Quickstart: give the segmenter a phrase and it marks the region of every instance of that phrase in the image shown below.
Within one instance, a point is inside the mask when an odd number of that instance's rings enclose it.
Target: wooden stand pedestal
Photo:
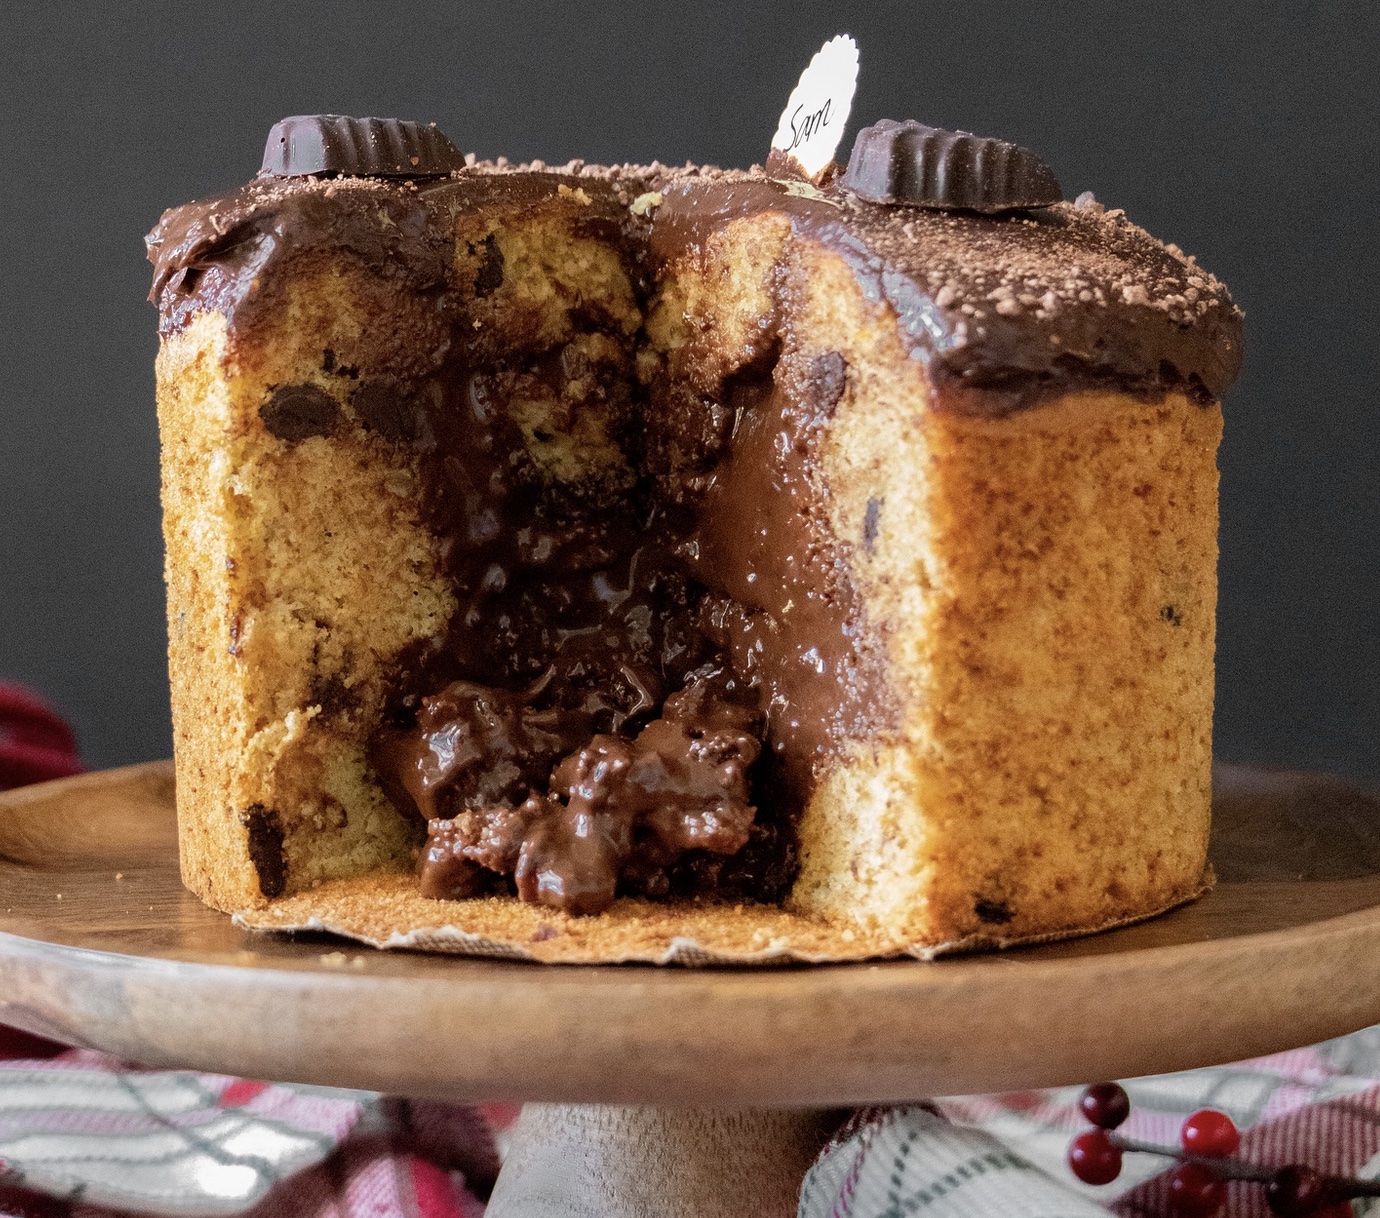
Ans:
[[[527,1104],[514,1130],[512,1143],[487,1213],[490,1218],[647,1218],[660,1215],[701,1218],[795,1218],[801,1178],[839,1120],[838,1112],[818,1111],[670,1109],[584,1105]]]

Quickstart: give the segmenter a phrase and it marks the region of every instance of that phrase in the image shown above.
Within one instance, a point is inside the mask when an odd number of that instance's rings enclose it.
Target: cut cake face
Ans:
[[[568,961],[842,959],[1010,943],[1087,931],[1151,915],[1202,892],[1207,844],[1220,396],[1239,362],[1239,316],[1217,281],[1113,213],[1065,203],[998,217],[867,203],[846,190],[719,170],[469,167],[427,179],[262,177],[226,197],[170,211],[150,240],[164,334],[158,368],[180,835],[185,880],[202,898],[257,928],[326,927],[376,944]]]

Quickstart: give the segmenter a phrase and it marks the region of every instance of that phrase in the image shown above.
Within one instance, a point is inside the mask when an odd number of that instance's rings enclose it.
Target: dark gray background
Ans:
[[[0,128],[4,139],[0,252],[0,674],[31,682],[73,716],[88,763],[106,766],[169,754],[152,368],[157,341],[140,238],[165,207],[236,184],[255,172],[268,126],[282,114],[323,111],[436,120],[462,148],[519,158],[705,161],[741,166],[763,158],[789,88],[817,45],[840,30],[857,36],[863,63],[853,122],[905,116],[1017,140],[1048,157],[1071,197],[1084,189],[1197,256],[1229,284],[1248,313],[1247,372],[1228,398],[1223,467],[1217,749],[1224,758],[1317,766],[1380,780],[1380,426],[1377,413],[1377,139],[1380,20],[1372,3],[1046,3],[952,0],[942,3],[475,4],[221,3],[6,5],[0,17]]]

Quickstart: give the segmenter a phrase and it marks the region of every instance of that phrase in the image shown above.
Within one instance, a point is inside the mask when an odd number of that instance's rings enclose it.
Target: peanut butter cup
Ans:
[[[930,127],[913,120],[883,120],[858,132],[844,176],[844,185],[859,197],[873,202],[996,213],[1047,206],[1063,199],[1062,189],[1047,163],[1028,150],[1009,142]]]
[[[444,175],[463,167],[463,157],[436,126],[401,120],[320,114],[286,117],[271,129],[266,144],[261,172],[282,176],[329,175],[392,177],[423,177]]]

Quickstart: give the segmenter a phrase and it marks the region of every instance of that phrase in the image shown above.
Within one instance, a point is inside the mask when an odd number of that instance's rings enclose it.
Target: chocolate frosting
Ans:
[[[698,246],[719,228],[743,216],[775,211],[790,218],[795,231],[835,251],[848,262],[867,296],[894,309],[900,335],[940,391],[970,386],[1007,389],[1009,394],[985,402],[960,393],[940,392],[934,405],[967,410],[1005,410],[1038,402],[1047,390],[1075,383],[1112,383],[1129,390],[1189,389],[1218,400],[1240,371],[1242,317],[1223,285],[1175,247],[1164,245],[1126,219],[1120,210],[1108,211],[1085,194],[1079,201],[1003,216],[868,203],[836,183],[822,189],[743,174],[711,182],[676,182],[666,185],[651,238],[654,257],[669,261]]]
[[[199,309],[217,309],[236,323],[252,282],[275,261],[309,247],[341,247],[423,291],[443,284],[453,213],[551,193],[561,181],[575,181],[610,224],[637,227],[626,206],[645,192],[658,192],[648,254],[662,262],[701,244],[713,231],[742,216],[772,212],[788,216],[797,232],[843,255],[869,297],[894,309],[903,339],[938,387],[997,386],[1011,390],[1005,408],[1037,402],[1048,387],[1080,381],[1153,391],[1173,386],[1219,399],[1240,371],[1242,316],[1223,284],[1191,259],[1085,195],[1079,201],[999,216],[867,202],[835,182],[821,189],[752,172],[631,166],[597,170],[577,162],[558,170],[475,163],[445,179],[419,182],[261,178],[219,197],[171,209],[147,239],[163,333],[176,331]],[[981,408],[952,392],[935,403],[961,409]]]
[[[160,333],[173,333],[204,309],[223,312],[234,326],[256,282],[273,264],[304,250],[328,247],[347,250],[388,274],[404,278],[414,290],[435,289],[444,283],[450,246],[434,215],[413,183],[367,179],[334,180],[261,177],[222,196],[167,211],[145,242],[155,269],[150,299],[160,307]]]

